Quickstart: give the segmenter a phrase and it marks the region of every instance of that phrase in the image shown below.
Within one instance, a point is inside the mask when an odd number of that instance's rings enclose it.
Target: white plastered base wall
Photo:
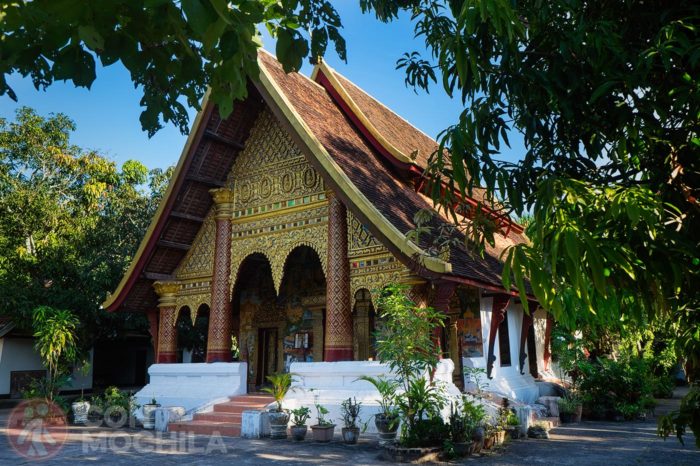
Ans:
[[[154,364],[149,367],[150,382],[135,394],[135,401],[139,406],[149,402],[154,398],[163,407],[184,407],[189,416],[195,412],[204,412],[212,409],[213,404],[227,401],[232,396],[246,394],[246,385],[247,363],[228,363],[218,362],[212,363]],[[140,409],[135,413],[138,419],[144,418]]]
[[[492,380],[482,376],[481,385],[484,390],[501,394],[524,403],[534,403],[539,396],[539,387],[530,373],[527,358],[524,364],[524,375],[519,372],[519,353],[523,311],[522,306],[511,302],[507,309],[506,316],[508,320],[511,366],[501,366],[499,342],[498,333],[496,337],[494,347],[495,360],[492,372]],[[471,358],[463,358],[464,367],[482,368],[486,370],[487,364],[489,335],[491,323],[493,298],[489,297],[481,297],[481,315],[483,350],[483,357]],[[473,389],[474,385],[465,372],[465,387]],[[538,367],[543,354],[538,347],[537,351]]]

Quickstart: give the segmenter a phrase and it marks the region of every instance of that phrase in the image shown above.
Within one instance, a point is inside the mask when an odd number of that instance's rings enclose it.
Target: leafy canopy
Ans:
[[[139,162],[127,161],[119,168],[112,162],[93,151],[86,151],[70,143],[70,136],[76,125],[63,114],[42,117],[28,107],[17,110],[15,121],[0,120],[0,300],[3,304],[0,315],[10,315],[21,327],[31,328],[39,309],[51,308],[70,311],[81,322],[76,330],[81,347],[89,347],[94,339],[117,336],[124,327],[146,328],[145,318],[134,315],[116,315],[99,312],[100,305],[109,290],[117,283],[128,264],[158,204],[169,177],[169,171],[149,170]]]
[[[71,81],[77,86],[90,88],[96,77],[96,62],[106,67],[119,63],[129,71],[133,83],[142,90],[141,104],[144,108],[140,118],[143,129],[152,135],[166,122],[173,122],[184,134],[188,128],[187,106],[197,108],[207,88],[211,88],[210,97],[225,118],[230,114],[234,100],[247,95],[247,79],[258,77],[257,52],[262,42],[257,26],[262,24],[277,41],[277,54],[286,71],[299,70],[304,56],[318,57],[324,54],[330,40],[335,43],[340,58],[345,59],[344,41],[338,32],[342,22],[329,0],[112,0],[96,2],[89,0],[19,0],[11,2],[0,2],[0,34],[3,38],[0,50],[0,95],[7,94],[16,101],[18,96],[7,82],[7,76],[13,73],[30,76],[37,89],[44,89],[55,81]]]
[[[580,312],[602,321],[629,318],[641,323],[645,318],[690,307],[697,310],[700,268],[698,175],[700,170],[700,72],[700,7],[693,1],[653,1],[589,2],[581,0],[536,0],[513,2],[498,0],[407,1],[361,0],[362,7],[384,21],[392,21],[404,10],[411,15],[416,35],[424,40],[427,53],[407,52],[396,65],[406,71],[406,84],[425,91],[436,86],[465,104],[460,119],[440,135],[441,150],[434,153],[429,171],[434,181],[443,181],[463,196],[484,185],[506,212],[517,216],[532,213],[528,234],[532,242],[509,249],[504,276],[506,287],[514,280],[524,295],[527,276],[540,303],[560,320],[572,324]],[[498,155],[514,130],[522,135],[527,150],[516,164],[499,160]],[[451,212],[464,212],[465,206],[434,182],[433,198]],[[486,234],[471,239],[483,242]]]

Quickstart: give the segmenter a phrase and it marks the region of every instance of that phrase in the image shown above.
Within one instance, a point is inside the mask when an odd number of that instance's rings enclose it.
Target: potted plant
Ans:
[[[468,398],[469,394],[462,397],[462,407],[463,415],[471,430],[472,447],[472,451],[477,453],[480,452],[483,447],[485,435],[484,426],[487,416],[484,406],[477,402],[472,401]]]
[[[506,419],[506,431],[508,435],[511,439],[516,439],[520,438],[520,423],[518,418],[516,414],[511,411],[508,415]]]
[[[138,407],[133,396],[130,392],[120,390],[115,386],[110,386],[105,391],[103,395],[104,407],[103,417],[105,422],[111,427],[121,427],[131,420],[135,412]]]
[[[287,439],[287,425],[289,421],[289,415],[287,411],[283,409],[282,402],[291,386],[293,374],[289,373],[278,373],[267,376],[267,379],[272,386],[261,389],[265,392],[271,394],[274,398],[276,406],[269,410],[269,415],[271,435],[269,436],[273,439]]]
[[[344,426],[341,431],[343,439],[346,444],[356,444],[359,438],[360,433],[360,429],[357,423],[361,407],[361,403],[357,403],[356,399],[349,398],[341,403]]]
[[[390,443],[395,440],[399,426],[399,415],[397,410],[393,405],[396,394],[398,383],[392,380],[380,377],[362,376],[357,380],[363,380],[371,383],[380,394],[380,399],[378,401],[380,408],[380,412],[374,415],[374,420],[378,433],[379,438],[381,443]]]
[[[81,394],[79,398],[71,404],[71,407],[73,415],[73,422],[76,424],[86,424],[88,420],[88,414],[90,410],[90,402],[84,398],[84,389],[81,384]],[[88,362],[84,362],[78,371],[81,375],[85,376],[89,373],[90,365]]]
[[[471,439],[472,431],[468,418],[463,414],[465,413],[454,409],[454,404],[451,404],[450,409],[450,422],[449,426],[450,430],[450,439],[452,448],[455,456],[462,457],[471,454],[473,448],[473,444]]]
[[[496,444],[496,434],[497,430],[495,426],[489,423],[485,423],[483,426],[484,433],[483,440],[483,449],[488,450],[493,448]]]
[[[312,426],[311,427],[314,440],[320,442],[330,442],[333,438],[335,425],[324,417],[330,412],[326,408],[319,404],[316,404],[317,416],[317,424]]]
[[[563,423],[568,423],[577,422],[577,417],[580,421],[581,404],[579,400],[573,397],[567,396],[566,397],[560,398],[557,403],[558,405],[560,421]]]
[[[146,429],[151,430],[155,428],[155,410],[161,406],[154,397],[150,401],[142,406],[142,411],[144,416],[143,423],[143,428]]]
[[[92,426],[99,426],[102,424],[105,407],[105,403],[103,398],[97,395],[93,395],[90,399],[90,408],[88,414],[88,420]]]
[[[303,441],[307,433],[307,428],[306,423],[310,416],[310,409],[307,407],[302,407],[291,410],[292,418],[292,425],[290,429],[291,430],[292,438],[297,441]]]

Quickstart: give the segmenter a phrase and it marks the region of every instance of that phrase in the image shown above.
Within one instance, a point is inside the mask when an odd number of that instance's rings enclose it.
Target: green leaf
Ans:
[[[211,25],[217,20],[218,16],[216,12],[211,7],[208,1],[204,0],[182,0],[181,5],[187,19],[187,22],[195,33],[201,36],[203,36]]]
[[[104,49],[104,39],[94,27],[89,25],[82,25],[78,27],[78,34],[81,40],[91,49],[96,51]]]
[[[594,90],[592,94],[590,99],[590,103],[593,104],[602,96],[610,91],[617,83],[616,81],[607,81]]]

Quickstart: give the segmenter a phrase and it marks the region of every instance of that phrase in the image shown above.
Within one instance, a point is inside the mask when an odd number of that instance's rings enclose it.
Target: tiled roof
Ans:
[[[269,55],[264,53],[259,56],[261,62],[294,107],[297,112],[340,167],[360,190],[398,230],[405,234],[415,228],[414,215],[418,210],[434,208],[428,199],[416,192],[411,182],[404,179],[389,166],[385,160],[358,130],[352,121],[333,100],[325,89],[301,74],[285,74],[279,63]],[[495,248],[488,246],[484,257],[474,256],[462,247],[451,251],[451,263],[454,275],[497,287],[501,286],[502,265],[498,258],[506,245],[525,240],[519,235],[511,233],[508,238],[499,237]],[[410,149],[414,143],[427,150],[430,146],[426,136],[352,84],[354,98],[377,128],[390,130],[395,143],[402,141],[406,150]],[[343,78],[343,85],[351,83]]]
[[[167,192],[130,266],[116,290],[103,304],[110,312],[119,309],[143,311],[157,306],[157,299],[152,287],[154,280],[169,280],[192,242],[212,204],[209,189],[222,185],[238,153],[244,146],[250,127],[263,104],[263,96],[271,91],[263,84],[249,85],[249,97],[243,102],[237,102],[229,119],[221,120],[215,107],[207,103],[198,116],[179,161]],[[415,191],[414,179],[402,172],[406,164],[394,164],[358,125],[358,120],[334,100],[328,89],[298,73],[285,74],[280,64],[269,54],[262,51],[259,55],[260,64],[314,137],[322,146],[338,168],[361,194],[367,205],[378,212],[377,218],[405,241],[404,235],[416,227],[412,219],[418,210],[433,208],[429,199]],[[410,154],[417,150],[416,165],[424,164],[436,144],[431,139],[340,75],[336,77],[375,129],[400,152]],[[505,245],[524,238],[510,234],[508,238],[500,238],[498,248],[488,248],[485,257],[472,257],[462,246],[451,252],[452,278],[469,280],[477,285],[497,289],[501,288],[499,255]],[[362,219],[362,211],[354,213]],[[350,204],[351,209],[362,210]],[[420,250],[412,245],[408,249]],[[326,176],[334,175],[327,171]]]

